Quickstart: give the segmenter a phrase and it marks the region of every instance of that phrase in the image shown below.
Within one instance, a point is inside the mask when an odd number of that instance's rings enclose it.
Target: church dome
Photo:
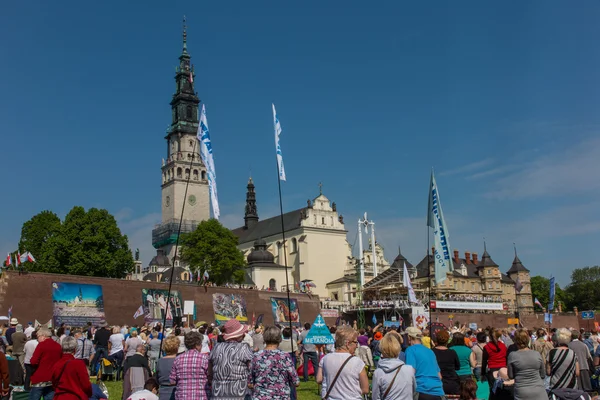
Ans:
[[[258,238],[254,243],[254,249],[250,253],[247,258],[248,264],[259,263],[274,263],[274,255],[267,251],[267,245],[264,239]]]

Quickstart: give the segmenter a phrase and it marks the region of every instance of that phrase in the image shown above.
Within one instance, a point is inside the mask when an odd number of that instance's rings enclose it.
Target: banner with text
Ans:
[[[503,303],[470,302],[446,301],[439,301],[433,300],[430,302],[431,308],[442,309],[453,309],[476,310],[493,310],[500,311],[504,310]]]
[[[58,282],[52,282],[52,293],[54,325],[58,326],[63,323],[73,326],[80,327],[84,326],[91,321],[93,325],[97,325],[105,320],[102,286],[100,285],[72,283]]]

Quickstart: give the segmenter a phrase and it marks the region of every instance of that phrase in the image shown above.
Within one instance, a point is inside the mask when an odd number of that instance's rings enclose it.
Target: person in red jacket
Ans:
[[[507,349],[504,343],[498,339],[501,337],[501,331],[492,329],[489,335],[490,342],[483,348],[482,361],[481,381],[483,382],[485,377],[486,377],[491,390],[494,384],[495,379],[493,373],[507,366]]]
[[[74,355],[77,348],[77,342],[74,337],[68,336],[62,340],[62,357],[54,366],[52,370],[52,383],[54,390],[54,400],[88,400],[92,395],[92,387],[85,363],[80,359],[75,359]]]
[[[52,334],[50,330],[45,328],[38,329],[37,335],[39,343],[34,352],[30,361],[31,366],[35,369],[30,379],[31,385],[29,400],[39,400],[43,397],[45,399],[52,399],[54,392],[52,384],[52,370],[55,364],[61,359],[62,353],[61,346],[52,339]]]
[[[0,394],[3,398],[9,395],[10,388],[10,384],[9,371],[8,362],[4,354],[0,352]]]

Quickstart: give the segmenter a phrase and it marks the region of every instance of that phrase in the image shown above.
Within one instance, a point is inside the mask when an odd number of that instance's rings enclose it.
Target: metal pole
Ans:
[[[373,262],[373,270],[374,276],[375,278],[378,274],[377,266],[376,247],[375,237],[374,228],[375,223],[374,222],[370,222],[371,228],[371,240],[372,244]]]
[[[359,230],[358,234],[359,240],[359,271],[360,279],[361,291],[364,284],[364,268],[363,249],[362,234],[361,230],[362,226],[362,222],[359,218],[358,225],[358,230]]]

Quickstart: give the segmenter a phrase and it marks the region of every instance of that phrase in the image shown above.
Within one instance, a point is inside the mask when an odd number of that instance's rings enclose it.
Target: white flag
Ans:
[[[203,104],[201,112],[200,123],[197,136],[201,144],[201,156],[207,170],[207,176],[211,201],[214,217],[218,220],[220,215],[220,211],[218,201],[215,165],[214,161],[211,141],[207,121],[205,107]]]
[[[427,225],[434,229],[434,241],[435,245],[434,262],[435,280],[438,285],[445,281],[447,273],[453,271],[453,266],[450,254],[449,233],[443,216],[438,187],[432,170],[430,183]]]
[[[133,318],[136,319],[144,314],[144,311],[143,306],[140,306],[136,311],[134,314]]]
[[[286,181],[286,176],[282,157],[282,153],[280,143],[280,135],[282,131],[280,122],[277,116],[276,111],[274,104],[272,104],[273,116],[274,121],[275,139],[277,160],[279,177],[281,181]]]
[[[415,292],[413,288],[407,268],[406,263],[404,263],[403,280],[403,285],[407,288],[409,301],[413,303],[418,303]]]

